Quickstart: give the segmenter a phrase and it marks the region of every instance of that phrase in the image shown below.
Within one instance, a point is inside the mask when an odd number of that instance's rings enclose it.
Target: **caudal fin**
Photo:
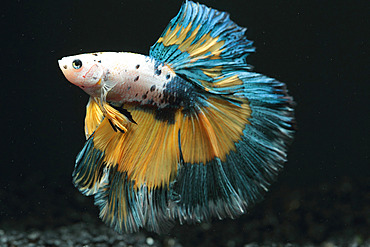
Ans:
[[[284,83],[255,72],[251,72],[251,66],[246,63],[247,56],[254,51],[252,44],[245,36],[245,28],[240,27],[231,20],[229,14],[186,0],[177,16],[173,18],[158,40],[150,49],[150,55],[167,64],[181,77],[190,82],[203,93],[196,100],[195,107],[183,120],[180,129],[180,147],[183,159],[173,186],[173,193],[180,195],[181,199],[171,211],[173,216],[187,222],[198,222],[215,215],[220,218],[236,216],[246,212],[248,206],[260,199],[281,168],[286,160],[287,145],[291,142],[294,129],[293,100],[288,94]]]

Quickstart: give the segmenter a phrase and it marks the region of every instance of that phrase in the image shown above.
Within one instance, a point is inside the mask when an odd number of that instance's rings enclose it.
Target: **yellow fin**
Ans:
[[[205,163],[217,157],[224,161],[229,152],[235,149],[235,143],[240,140],[251,113],[249,106],[246,102],[239,106],[220,98],[211,97],[207,100],[208,106],[200,108],[192,114],[184,114],[180,109],[176,112],[172,123],[157,119],[155,109],[144,109],[134,105],[125,105],[125,109],[129,111],[137,124],[127,121],[120,125],[125,128],[126,132],[114,131],[109,122],[111,119],[105,118],[95,132],[94,137],[94,147],[105,153],[104,161],[109,167],[118,165],[117,171],[127,173],[128,178],[135,182],[135,186],[145,185],[149,188],[155,188],[167,185],[173,180],[177,172],[177,166],[180,161],[180,143],[183,158],[186,163]],[[178,141],[180,130],[181,142]]]
[[[118,165],[117,170],[120,172],[126,172],[129,179],[135,181],[135,186],[140,186],[144,184],[150,188],[154,188],[169,184],[175,176],[179,159],[178,137],[179,121],[175,121],[175,124],[171,124],[167,121],[163,121],[156,119],[154,109],[146,110],[140,109],[134,106],[125,106],[137,123],[128,122],[125,127],[127,131],[124,133],[114,131],[109,124],[109,120],[105,118],[94,134],[94,147],[105,152],[104,161],[110,166],[114,166]],[[180,113],[176,113],[176,119],[179,119]]]
[[[113,129],[117,132],[117,128],[123,132],[127,132],[126,123],[132,122],[128,118],[106,102],[101,103],[101,99],[97,98],[90,97],[89,101],[86,107],[85,128],[85,135],[87,140],[90,136],[96,129],[102,121],[104,117],[108,119],[108,121]]]
[[[103,113],[101,110],[99,105],[96,100],[92,97],[90,97],[88,103],[86,107],[85,128],[85,133],[86,139],[90,137],[90,136],[100,124],[103,118]]]
[[[250,118],[251,112],[250,108],[247,102],[240,105],[240,107],[226,100],[220,99],[221,98],[210,97],[207,101],[209,105],[205,107],[199,108],[198,112],[184,118],[181,125],[181,147],[184,161],[187,163],[201,163],[205,164],[213,159],[217,157],[224,161],[227,155],[231,150],[235,150],[235,145],[241,138],[246,124],[249,124],[248,118]]]
[[[130,120],[116,109],[106,103],[104,103],[103,106],[106,112],[105,113],[105,117],[109,119],[108,120],[112,126],[112,127],[116,132],[118,127],[121,132],[126,132],[127,130],[126,126],[125,125],[130,122]]]
[[[107,223],[120,231],[124,229],[129,231],[136,230],[141,226],[152,226],[164,220],[171,220],[167,217],[169,206],[168,202],[173,198],[171,183],[179,176],[178,166],[183,165],[181,171],[192,165],[197,166],[206,165],[212,169],[216,158],[224,162],[231,151],[236,150],[236,143],[242,139],[243,133],[251,113],[248,102],[238,105],[229,100],[218,97],[209,97],[205,106],[199,106],[189,112],[181,109],[160,114],[172,114],[170,120],[160,116],[155,108],[145,108],[139,105],[124,105],[125,109],[129,112],[136,123],[122,118],[114,112],[115,108],[109,105],[107,111],[115,115],[104,117],[100,124],[91,136],[78,156],[74,176],[75,185],[86,195],[95,194],[95,203],[101,208],[100,216]],[[112,127],[111,119],[117,120],[127,131],[115,131]],[[144,210],[149,207],[154,207],[161,216],[147,214]]]

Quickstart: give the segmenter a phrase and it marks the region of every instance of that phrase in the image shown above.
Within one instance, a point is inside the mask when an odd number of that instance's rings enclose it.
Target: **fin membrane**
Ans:
[[[285,159],[286,147],[290,140],[292,132],[289,128],[291,117],[285,104],[275,104],[268,94],[265,99],[260,95],[261,102],[238,104],[218,96],[204,98],[192,112],[176,111],[174,123],[155,118],[156,110],[133,105],[124,106],[138,124],[128,121],[125,125],[127,132],[115,131],[111,126],[108,118],[104,118],[98,127],[88,140],[76,160],[76,167],[73,175],[75,184],[85,195],[95,195],[95,202],[101,209],[100,217],[118,232],[132,232],[144,227],[151,231],[166,232],[175,219],[179,218],[181,222],[200,222],[214,216],[221,218],[234,217],[246,212],[248,207],[259,199],[270,183],[275,178]]]
[[[103,119],[103,113],[99,105],[94,97],[90,97],[88,103],[86,107],[85,126],[85,134],[87,140],[99,125]]]
[[[176,175],[180,157],[178,145],[178,125],[164,121],[155,118],[156,109],[145,109],[135,105],[125,105],[123,110],[109,105],[105,105],[107,111],[115,115],[104,116],[102,121],[87,141],[84,147],[76,159],[76,166],[73,175],[74,184],[84,195],[95,195],[95,203],[99,206],[101,211],[100,216],[106,223],[120,232],[131,232],[136,231],[141,227],[145,227],[149,230],[159,232],[165,232],[172,223],[173,219],[169,217],[168,209],[171,202],[169,188]],[[115,130],[112,126],[111,119],[115,119],[121,125],[125,127],[125,132]],[[130,117],[122,118],[123,113]],[[181,113],[176,113],[177,120]],[[87,109],[95,110],[94,106]]]
[[[172,19],[158,40],[150,49],[150,55],[160,61],[169,64],[172,69],[179,75],[191,81],[196,85],[208,91],[219,94],[227,94],[234,91],[239,86],[244,82],[238,78],[238,69],[246,70],[250,68],[246,62],[246,58],[254,49],[251,42],[244,35],[246,29],[239,26],[230,20],[228,13],[212,9],[204,5],[190,1],[186,1],[182,6],[177,16]]]
[[[252,44],[244,35],[246,30],[231,21],[228,14],[187,0],[182,6],[177,16],[173,18],[158,40],[150,49],[151,56],[168,65],[181,77],[191,82],[197,87],[203,89],[204,97],[197,98],[195,110],[183,119],[180,130],[180,145],[182,162],[172,188],[174,195],[179,195],[180,199],[171,210],[172,217],[179,218],[181,222],[198,222],[215,215],[220,218],[237,216],[245,212],[250,205],[260,199],[286,160],[286,149],[292,138],[294,130],[293,100],[287,93],[285,84],[257,73],[251,72],[246,60],[247,56],[254,51]]]
[[[85,132],[86,138],[89,138],[99,125],[102,121],[104,117],[107,118],[111,126],[114,131],[120,131],[124,133],[127,129],[126,126],[128,122],[137,123],[133,119],[129,112],[123,108],[106,103],[102,102],[99,98],[95,97],[90,97],[86,108],[85,127]]]
[[[183,121],[180,130],[181,150],[183,161],[172,187],[174,195],[179,195],[180,200],[176,203],[176,207],[171,208],[172,217],[179,218],[180,222],[186,222],[190,223],[203,221],[215,216],[221,219],[227,217],[233,218],[245,213],[250,206],[261,199],[272,181],[273,182],[286,159],[286,149],[292,138],[293,130],[293,112],[288,103],[273,94],[267,94],[266,90],[281,84],[277,81],[260,76],[255,79],[259,82],[261,88],[252,94],[260,100],[252,100],[239,106],[231,101],[214,97],[207,98],[197,113],[186,117]]]

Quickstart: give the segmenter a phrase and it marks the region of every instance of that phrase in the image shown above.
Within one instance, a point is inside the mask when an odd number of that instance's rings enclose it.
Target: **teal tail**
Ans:
[[[235,149],[229,152],[224,160],[217,157],[205,163],[185,162],[181,164],[177,177],[172,188],[173,192],[181,198],[175,207],[171,208],[172,217],[179,218],[181,222],[198,222],[209,219],[212,215],[220,218],[235,217],[246,212],[249,206],[261,199],[263,194],[274,180],[286,159],[287,146],[291,143],[294,127],[293,99],[287,93],[285,84],[269,77],[250,71],[252,66],[248,65],[246,59],[249,54],[255,51],[251,41],[246,38],[245,33],[246,29],[239,26],[229,19],[229,14],[186,0],[177,16],[172,19],[157,42],[150,48],[150,55],[158,60],[167,64],[181,77],[193,83],[195,87],[202,89],[209,95],[213,95],[233,104],[237,108],[244,104],[248,105],[251,111],[241,137],[235,144]],[[199,108],[213,105],[210,101],[208,95],[198,101]]]

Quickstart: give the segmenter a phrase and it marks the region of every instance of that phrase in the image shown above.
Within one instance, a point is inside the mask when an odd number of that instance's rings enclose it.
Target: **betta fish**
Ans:
[[[286,161],[287,149],[294,132],[294,101],[288,94],[284,83],[252,71],[252,66],[247,64],[246,59],[255,49],[245,35],[246,29],[239,26],[231,20],[228,14],[191,1],[185,1],[177,15],[170,22],[158,40],[150,49],[149,56],[127,52],[99,52],[65,57],[59,60],[59,67],[68,81],[84,90],[90,97],[86,107],[85,128],[86,142],[76,159],[72,182],[85,196],[93,195],[102,220],[119,232],[134,232],[142,228],[159,233],[166,232],[177,219],[181,223],[203,222],[213,217],[221,219],[228,217],[234,218],[247,212],[248,208],[260,199],[274,180]]]

